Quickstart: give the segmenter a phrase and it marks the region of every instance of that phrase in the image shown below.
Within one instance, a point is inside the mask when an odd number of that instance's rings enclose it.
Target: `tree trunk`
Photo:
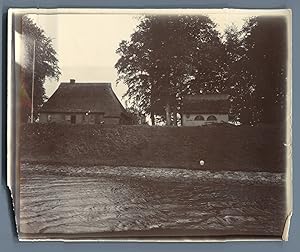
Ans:
[[[176,109],[173,113],[174,121],[173,125],[176,126],[178,126],[177,115],[177,111]]]
[[[151,123],[153,127],[155,124],[155,117],[153,112],[152,111],[150,116],[151,118]]]
[[[166,125],[169,126],[171,125],[171,116],[170,109],[170,105],[171,104],[167,103],[165,108],[166,116]]]
[[[180,123],[182,127],[183,125],[183,115],[184,114],[180,113]]]
[[[174,126],[178,126],[178,116],[177,118],[178,114],[178,111],[176,107],[174,107],[172,113],[172,125]]]

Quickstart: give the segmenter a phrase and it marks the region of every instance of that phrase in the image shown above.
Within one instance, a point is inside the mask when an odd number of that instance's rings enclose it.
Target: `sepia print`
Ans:
[[[291,14],[289,10],[235,10],[231,9],[185,10],[56,9],[13,9],[9,11],[8,44],[8,146],[9,150],[8,169],[8,184],[12,193],[19,239],[134,240],[181,241],[273,239],[287,240],[291,213],[291,43],[290,26]]]

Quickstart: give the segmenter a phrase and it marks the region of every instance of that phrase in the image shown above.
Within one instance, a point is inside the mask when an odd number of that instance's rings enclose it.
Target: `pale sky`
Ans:
[[[134,14],[34,14],[29,16],[44,30],[46,35],[53,39],[53,45],[58,55],[59,65],[62,73],[58,82],[47,80],[45,84],[46,94],[49,98],[57,88],[60,82],[67,82],[71,79],[76,79],[77,82],[110,82],[117,96],[124,105],[125,103],[122,97],[128,88],[122,84],[116,85],[117,73],[114,66],[118,59],[116,52],[119,44],[122,40],[127,40],[134,31],[138,22],[138,15]],[[228,25],[234,24],[240,29],[244,23],[244,19],[254,15],[235,12],[235,14],[224,11],[225,12],[212,13],[208,15],[217,25],[217,29],[222,33]]]

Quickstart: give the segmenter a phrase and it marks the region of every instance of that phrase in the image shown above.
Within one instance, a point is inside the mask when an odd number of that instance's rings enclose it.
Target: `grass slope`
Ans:
[[[255,127],[245,126],[236,127],[232,126],[180,127],[121,126],[95,125],[86,125],[30,124],[21,126],[20,135],[20,157],[22,161],[76,164],[81,165],[110,165],[114,166],[121,165],[151,167],[171,167],[195,169],[226,170],[261,171],[283,172],[285,168],[285,161],[284,130],[278,127],[266,126],[259,126]],[[205,160],[205,166],[199,166],[199,160]]]

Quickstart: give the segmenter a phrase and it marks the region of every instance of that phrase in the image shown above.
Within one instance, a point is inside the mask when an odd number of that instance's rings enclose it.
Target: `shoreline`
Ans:
[[[61,178],[68,177],[80,177],[93,179],[108,178],[106,179],[116,178],[120,180],[128,181],[138,179],[138,180],[149,181],[157,180],[178,182],[197,181],[212,183],[224,183],[255,184],[283,184],[286,178],[284,173],[259,172],[247,171],[232,171],[228,170],[218,171],[188,169],[157,167],[153,168],[146,167],[124,166],[117,166],[113,167],[105,165],[84,166],[60,165],[53,165],[37,163],[23,163],[20,168],[21,174],[21,179],[26,179],[35,176],[43,175],[56,176]]]
[[[133,167],[137,168],[139,167],[153,169],[176,169],[198,171],[209,171],[213,173],[216,172],[261,172],[277,174],[285,174],[285,171],[271,171],[267,169],[263,170],[258,167],[255,169],[252,167],[247,168],[243,167],[243,169],[235,168],[224,169],[216,168],[212,168],[208,166],[200,166],[200,163],[198,166],[186,165],[181,164],[177,165],[164,164],[160,165],[149,164],[148,162],[143,163],[139,162],[133,163],[125,163],[127,162],[122,163],[110,161],[90,160],[91,161],[83,160],[70,160],[68,159],[56,161],[44,159],[36,159],[26,158],[19,161],[20,165],[25,164],[38,164],[54,166],[54,165],[61,166],[73,166],[74,168],[79,167],[86,166],[84,167],[106,166],[111,168],[122,167]]]

